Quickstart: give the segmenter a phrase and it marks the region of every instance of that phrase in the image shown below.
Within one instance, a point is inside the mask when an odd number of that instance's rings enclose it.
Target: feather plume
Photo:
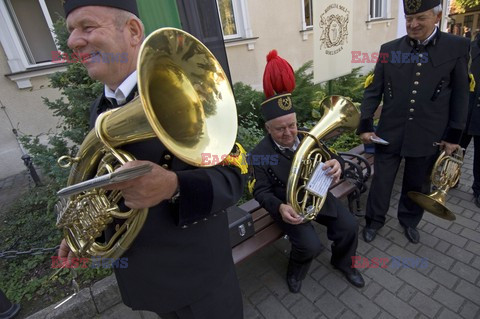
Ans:
[[[271,50],[267,56],[267,64],[264,71],[263,80],[263,85],[265,97],[268,99],[276,94],[290,93],[294,90],[295,86],[295,80],[293,68],[291,66],[287,61],[279,56],[276,50]]]

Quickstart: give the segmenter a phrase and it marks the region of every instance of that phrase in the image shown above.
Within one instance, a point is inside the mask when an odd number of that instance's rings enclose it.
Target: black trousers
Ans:
[[[172,312],[161,314],[158,315],[163,319],[223,319],[227,318],[236,319],[243,319],[243,308],[242,297],[235,270],[232,266],[232,270],[228,273],[220,286],[216,287],[211,287],[210,292],[194,303]]]
[[[474,136],[465,134],[462,137],[460,144],[462,147],[466,149],[470,143],[473,137],[474,143],[474,152],[473,169],[473,173],[474,181],[472,187],[473,193],[474,191],[475,196],[480,196],[480,136],[478,135]]]
[[[315,221],[327,227],[327,236],[329,240],[333,241],[331,248],[332,253],[331,260],[331,264],[346,272],[351,272],[352,258],[355,254],[358,242],[358,225],[356,219],[346,207],[339,200],[329,193],[327,197],[326,201],[334,201],[334,205],[337,209],[337,217],[331,217],[319,214]],[[272,216],[288,236],[292,246],[289,264],[289,272],[294,274],[297,280],[304,280],[313,259],[319,255],[324,248],[311,222],[294,225],[286,223],[282,220],[280,214]],[[331,207],[331,202],[324,205]]]
[[[377,230],[385,225],[385,217],[388,211],[393,187],[400,164],[403,157],[398,154],[390,154],[379,152],[375,153],[374,169],[375,171],[367,201],[366,214],[366,226]],[[416,228],[423,215],[423,209],[412,201],[406,194],[410,191],[415,191],[425,193],[430,193],[430,176],[433,165],[439,154],[425,157],[405,157],[405,164],[402,185],[401,195],[399,203],[397,216],[400,223],[403,227],[411,227]]]

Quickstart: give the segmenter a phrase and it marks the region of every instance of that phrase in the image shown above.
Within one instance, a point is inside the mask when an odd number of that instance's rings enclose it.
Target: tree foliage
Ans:
[[[468,9],[480,5],[480,0],[452,0],[450,4],[450,12],[453,13],[463,13]]]

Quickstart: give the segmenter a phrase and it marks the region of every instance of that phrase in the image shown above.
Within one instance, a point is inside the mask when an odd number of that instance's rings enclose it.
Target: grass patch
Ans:
[[[63,270],[51,280],[50,279],[57,269],[51,269],[51,256],[57,255],[57,251],[51,251],[40,255],[24,255],[9,259],[0,259],[0,287],[12,302],[21,304],[22,308],[20,317],[29,315],[63,299],[73,293],[72,284],[72,275],[69,270]],[[33,188],[27,191],[16,203],[11,206],[2,218],[0,225],[0,251],[27,251],[33,248],[48,248],[58,246],[62,237],[62,232],[55,227],[56,217],[52,208],[56,200],[55,192],[47,186]],[[112,269],[94,268],[77,269],[78,276],[77,281],[81,289],[89,286],[112,273]]]

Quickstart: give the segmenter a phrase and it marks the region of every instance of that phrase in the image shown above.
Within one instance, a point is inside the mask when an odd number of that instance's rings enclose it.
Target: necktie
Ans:
[[[119,106],[116,99],[114,98],[110,99],[109,100],[112,106],[111,108],[117,108]]]

